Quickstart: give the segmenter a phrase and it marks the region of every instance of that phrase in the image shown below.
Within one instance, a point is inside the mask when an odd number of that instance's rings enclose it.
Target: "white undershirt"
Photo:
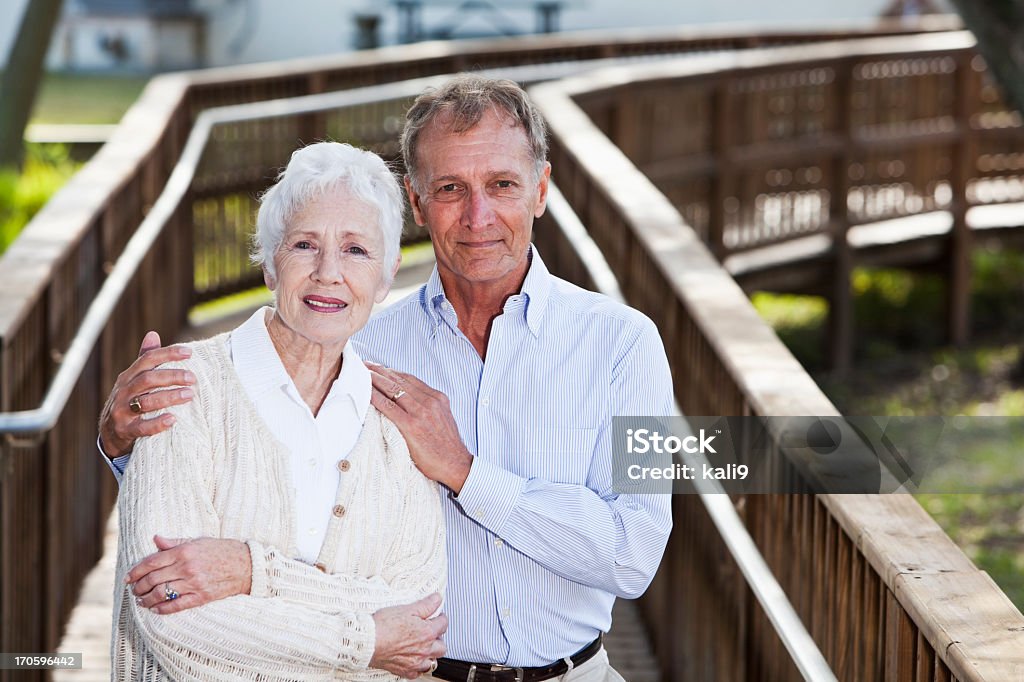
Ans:
[[[295,538],[300,560],[315,563],[325,538],[339,483],[338,463],[349,455],[357,440],[370,404],[371,382],[369,371],[349,343],[344,347],[342,367],[316,417],[300,395],[283,365],[266,328],[265,318],[268,308],[262,308],[231,333],[229,348],[234,365],[249,399],[274,436],[290,451],[292,485],[295,490],[296,516]]]

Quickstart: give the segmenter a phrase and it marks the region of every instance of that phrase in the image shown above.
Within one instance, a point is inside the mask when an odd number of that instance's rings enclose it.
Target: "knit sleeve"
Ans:
[[[331,609],[374,612],[380,608],[413,602],[435,592],[444,593],[446,575],[445,528],[437,485],[422,475],[411,462],[405,442],[394,426],[388,421],[384,428],[388,447],[398,451],[391,454],[402,464],[395,469],[404,491],[401,509],[396,510],[399,531],[389,547],[382,576],[367,579],[322,572],[318,569],[284,555],[277,549],[249,541],[253,570],[251,594],[279,597],[312,606],[321,605]]]
[[[135,630],[162,668],[175,679],[234,680],[330,680],[335,670],[357,671],[367,668],[374,649],[375,631],[373,618],[368,612],[314,607],[282,599],[239,595],[171,615],[159,615],[138,606],[126,585],[118,596],[127,618],[119,627]],[[121,585],[130,567],[156,550],[152,537],[157,533],[173,537],[219,536],[221,524],[213,502],[211,453],[213,448],[212,430],[206,425],[200,399],[173,409],[178,421],[173,429],[138,441],[119,494],[120,528],[117,585]],[[208,395],[216,389],[204,388]]]

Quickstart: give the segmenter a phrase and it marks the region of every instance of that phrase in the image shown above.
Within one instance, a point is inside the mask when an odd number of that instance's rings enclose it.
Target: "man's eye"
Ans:
[[[498,188],[504,189],[508,189],[514,187],[514,182],[509,180],[499,180],[496,184]]]
[[[440,192],[453,192],[457,190],[457,185],[454,183],[450,183],[440,187]]]

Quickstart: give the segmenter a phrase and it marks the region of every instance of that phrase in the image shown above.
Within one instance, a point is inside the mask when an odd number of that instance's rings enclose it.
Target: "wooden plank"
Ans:
[[[918,630],[916,647],[917,657],[915,663],[915,671],[914,682],[933,682],[935,671],[935,652],[922,633]]]
[[[965,682],[985,680],[1011,680],[1024,679],[1024,618],[1021,614],[985,573],[975,570],[966,571],[900,575],[895,581],[895,593],[906,612],[918,625],[928,641],[956,678]]]

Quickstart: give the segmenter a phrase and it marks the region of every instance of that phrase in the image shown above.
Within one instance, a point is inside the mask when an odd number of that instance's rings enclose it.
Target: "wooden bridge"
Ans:
[[[30,410],[40,405],[55,374],[82,358],[85,366],[52,429],[4,435],[0,466],[0,652],[54,652],[82,581],[98,558],[116,486],[95,453],[95,418],[117,372],[129,364],[145,329],[179,335],[193,304],[261,284],[259,274],[248,266],[246,239],[257,194],[298,144],[327,137],[363,146],[395,160],[404,108],[431,77],[468,69],[492,69],[527,82],[551,129],[552,179],[564,199],[538,222],[535,237],[552,271],[590,287],[602,286],[567,225],[581,223],[610,267],[626,300],[656,320],[666,343],[681,409],[691,415],[836,415],[836,409],[752,309],[743,286],[822,292],[830,298],[831,358],[838,367],[848,363],[854,338],[848,273],[859,260],[947,271],[949,337],[962,342],[969,329],[970,250],[978,232],[998,238],[1015,238],[1014,202],[1024,201],[1021,115],[1002,106],[968,35],[940,22],[753,35],[686,31],[631,36],[550,36],[504,42],[428,43],[329,58],[156,77],[101,151],[44,209],[0,261],[0,410]],[[734,509],[837,678],[845,680],[1024,680],[1024,617],[908,495],[807,495],[734,496]],[[661,571],[639,605],[664,680],[787,680],[801,677],[790,650],[699,495],[673,499],[675,527]],[[136,256],[140,262],[90,353],[72,342],[96,318],[88,309]],[[797,481],[802,474],[782,456],[775,473]],[[28,678],[3,670],[0,680]]]

